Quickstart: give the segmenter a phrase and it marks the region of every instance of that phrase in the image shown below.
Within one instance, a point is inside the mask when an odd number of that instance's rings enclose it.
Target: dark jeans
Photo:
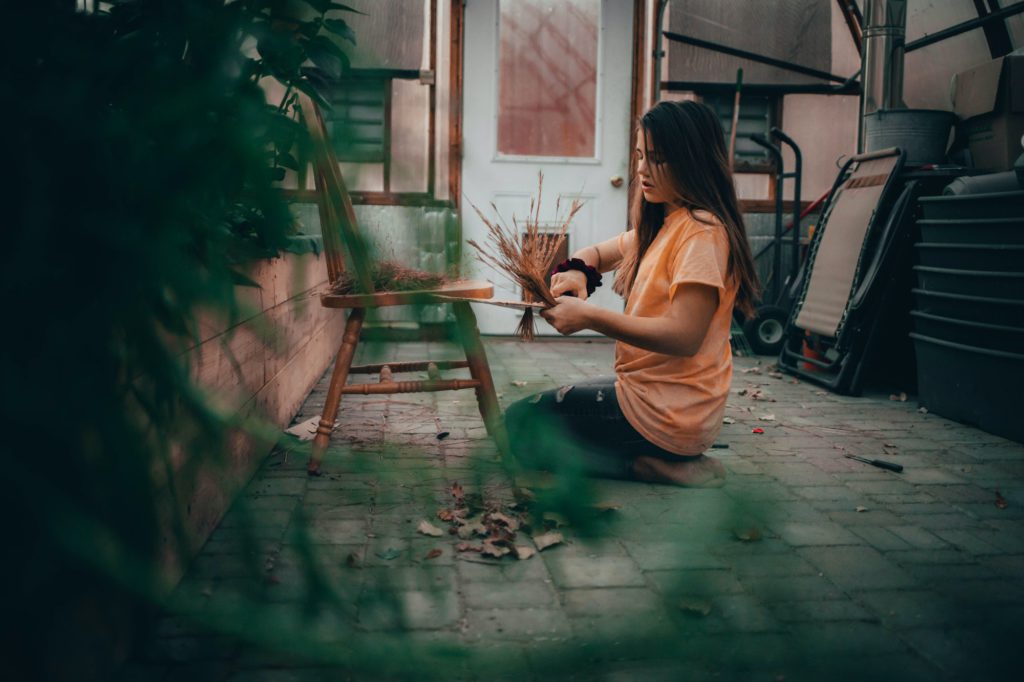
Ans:
[[[635,430],[623,414],[616,397],[613,377],[588,380],[541,393],[514,403],[506,410],[505,419],[512,450],[519,462],[528,468],[558,470],[569,462],[577,463],[590,475],[612,478],[631,478],[633,460],[641,454],[679,462],[682,456],[667,451],[651,443]]]

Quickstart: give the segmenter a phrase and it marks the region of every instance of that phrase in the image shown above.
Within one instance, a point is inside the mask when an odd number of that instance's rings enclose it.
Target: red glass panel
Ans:
[[[500,0],[499,35],[500,39],[499,70],[498,153],[506,155],[517,155],[591,158],[595,156],[596,100],[600,0]]]

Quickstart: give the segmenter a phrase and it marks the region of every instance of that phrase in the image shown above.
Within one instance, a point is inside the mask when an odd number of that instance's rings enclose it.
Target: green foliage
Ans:
[[[192,381],[179,342],[198,337],[196,310],[240,316],[235,286],[254,284],[235,269],[239,263],[303,244],[293,233],[291,216],[275,185],[286,171],[302,169],[309,150],[303,127],[294,120],[297,91],[323,102],[309,78],[309,63],[335,77],[349,68],[344,46],[357,41],[340,14],[358,11],[341,3],[310,0],[136,0],[116,3],[108,13],[80,14],[69,0],[25,1],[4,16],[0,52],[10,78],[2,92],[8,172],[0,267],[8,323],[0,339],[0,424],[5,435],[0,480],[8,556],[0,566],[0,594],[5,612],[4,663],[15,679],[110,679],[114,661],[125,656],[152,608],[167,606],[168,583],[161,571],[161,550],[188,555],[190,541],[179,520],[189,510],[172,507],[174,480],[222,457],[229,428],[260,429],[215,412]],[[226,612],[212,612],[200,590],[179,592],[178,611],[206,611],[202,624],[278,653],[400,677],[444,677],[474,654],[426,647],[413,638],[363,638],[373,645],[326,646],[309,637],[310,621],[286,624],[260,598],[259,581],[251,594]],[[596,535],[604,522],[587,506],[597,498],[571,457],[552,488],[537,494],[535,514],[556,513],[586,535]],[[304,585],[302,609],[312,616],[351,600],[362,586],[329,584],[303,522],[289,529]],[[521,654],[515,647],[475,653],[496,669]],[[395,585],[359,594],[396,610]],[[259,84],[268,77],[286,86],[282,101],[268,103]],[[547,666],[559,676],[578,659],[560,658]],[[481,466],[475,473],[479,490],[494,472]],[[245,549],[257,544],[242,524],[240,540]],[[249,575],[265,577],[258,557]],[[416,502],[430,510],[433,497]]]
[[[197,335],[196,310],[205,309],[238,316],[235,263],[276,254],[292,244],[293,220],[274,183],[300,164],[305,130],[292,119],[296,90],[314,93],[304,72],[309,59],[346,69],[345,53],[321,34],[325,12],[351,11],[334,3],[309,3],[315,11],[298,21],[281,13],[292,4],[268,0],[139,0],[117,3],[109,12],[79,14],[71,1],[26,2],[5,13],[1,51],[9,78],[2,93],[9,171],[5,189],[4,243],[0,258],[7,325],[0,344],[3,434],[3,515],[14,538],[13,555],[0,570],[6,617],[18,626],[6,641],[8,667],[47,677],[105,677],[106,658],[126,645],[120,638],[135,606],[124,598],[126,588],[151,598],[164,590],[156,556],[169,510],[160,508],[161,493],[172,479],[171,443],[179,443],[185,459],[217,458],[229,421],[212,411],[193,383],[172,339]],[[288,87],[283,101],[267,103],[259,82],[268,75]],[[59,658],[48,655],[57,640],[65,647]]]

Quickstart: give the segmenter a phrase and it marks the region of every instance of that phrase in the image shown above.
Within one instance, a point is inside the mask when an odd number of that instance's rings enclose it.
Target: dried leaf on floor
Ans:
[[[519,529],[519,521],[500,512],[492,512],[486,517],[489,521],[503,525],[513,532]]]
[[[483,515],[475,515],[471,516],[464,514],[459,515],[458,512],[464,510],[457,510],[455,522],[461,526],[476,525],[482,524],[483,519]]]
[[[467,542],[460,542],[456,548],[459,553],[466,552],[480,552],[482,548],[481,545],[479,545]]]
[[[495,558],[500,558],[505,555],[510,553],[510,549],[506,547],[497,545],[486,539],[483,543],[480,551],[483,556],[491,556]]]
[[[572,384],[567,386],[561,386],[556,393],[556,403],[562,403],[565,397],[574,387]]]
[[[321,417],[318,415],[292,426],[284,431],[284,433],[295,436],[302,442],[313,440],[317,431]],[[336,423],[332,431],[337,429],[338,424]]]
[[[862,506],[855,506],[855,511],[859,513],[867,512],[869,508]]]
[[[741,372],[745,374],[754,374],[759,375],[762,371],[761,367],[757,366],[753,366],[745,369],[741,369]]]
[[[476,522],[474,523],[464,525],[458,528],[457,535],[461,540],[468,540],[477,535],[483,536],[487,536],[487,529],[482,523]]]
[[[432,537],[441,537],[445,534],[443,530],[422,519],[417,527],[417,532],[424,535]]]
[[[527,506],[533,502],[536,497],[532,490],[523,487],[515,486],[513,489],[513,496],[519,506]]]
[[[766,395],[764,393],[760,388],[745,388],[740,391],[738,395],[744,396],[756,401],[776,402],[776,399]]]
[[[513,386],[520,387],[524,387],[526,386],[528,382],[523,380],[514,380],[511,382]]]
[[[424,557],[425,560],[432,560],[442,556],[443,553],[441,549],[436,548],[429,551]]]
[[[723,424],[734,424],[736,423],[736,419],[727,416],[723,418]]]
[[[535,404],[539,403],[542,399],[543,398],[543,394],[538,393],[530,398],[529,401],[530,404]]]
[[[465,492],[463,486],[456,481],[451,484],[450,493],[454,501],[456,507],[460,507],[465,505]]]
[[[769,372],[768,376],[775,379],[779,379],[780,380],[784,378],[783,374],[781,372],[773,371],[774,372]]]
[[[710,601],[706,599],[698,597],[685,597],[680,600],[679,609],[684,612],[696,616],[705,617],[709,615],[712,607]]]
[[[439,509],[436,513],[437,518],[442,521],[447,522],[451,522],[455,520],[456,516],[454,511],[450,509]]]
[[[531,547],[523,545],[513,545],[513,551],[517,559],[520,560],[525,560],[530,558],[538,552]]]
[[[734,529],[734,534],[737,539],[744,542],[754,542],[762,540],[762,534],[759,528],[753,526]]]
[[[550,547],[564,542],[564,537],[559,531],[552,531],[540,535],[534,536],[533,541],[537,547],[538,551],[542,551]]]
[[[776,420],[775,415],[770,413],[766,413],[768,414],[759,415],[758,419],[761,421],[766,421],[770,422]]]
[[[995,493],[996,493],[995,506],[999,509],[1004,509],[1008,508],[1009,504],[1007,500],[1001,495],[1000,491],[996,490]]]
[[[889,401],[907,402],[907,395],[905,392],[901,392],[897,394],[889,394]]]

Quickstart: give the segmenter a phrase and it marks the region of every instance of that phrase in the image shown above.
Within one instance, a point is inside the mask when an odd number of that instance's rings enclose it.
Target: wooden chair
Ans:
[[[335,362],[323,411],[313,443],[312,456],[307,467],[309,475],[318,475],[336,420],[342,396],[346,394],[386,394],[474,389],[485,427],[503,455],[509,451],[493,380],[474,314],[467,299],[493,297],[493,285],[486,281],[459,281],[429,290],[393,292],[375,292],[371,281],[369,256],[359,237],[356,217],[333,150],[321,112],[312,100],[303,95],[300,99],[300,106],[313,143],[313,166],[329,281],[332,286],[346,271],[346,247],[355,280],[361,283],[361,290],[374,293],[342,295],[328,291],[320,296],[321,305],[328,308],[350,311]],[[352,366],[367,309],[426,303],[452,303],[459,337],[466,360],[398,362],[382,365]],[[440,378],[439,369],[468,368],[472,378],[468,380],[446,380]],[[347,385],[349,374],[380,373],[380,383]],[[430,378],[425,381],[394,381],[391,376],[395,373],[428,371]]]

